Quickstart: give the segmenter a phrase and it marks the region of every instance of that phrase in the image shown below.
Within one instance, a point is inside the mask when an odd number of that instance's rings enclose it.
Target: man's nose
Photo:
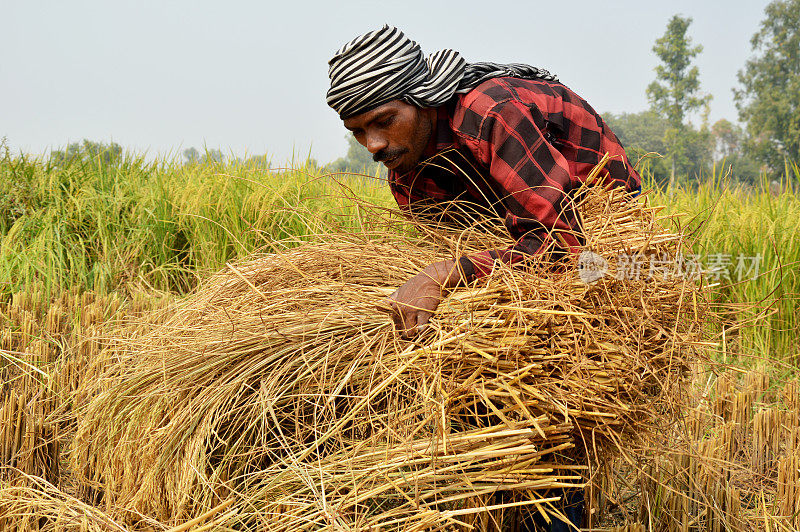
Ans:
[[[380,151],[388,147],[388,142],[384,137],[377,135],[368,135],[367,138],[366,147],[370,153],[375,154]]]

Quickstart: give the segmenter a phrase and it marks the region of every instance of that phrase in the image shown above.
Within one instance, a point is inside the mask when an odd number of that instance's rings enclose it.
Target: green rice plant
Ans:
[[[380,204],[389,201],[388,193],[378,180],[365,176],[338,175],[321,177],[321,171],[307,164],[300,168],[274,171],[256,165],[238,162],[183,165],[174,160],[146,161],[143,157],[127,154],[109,164],[99,158],[55,160],[24,155],[12,157],[7,152],[0,162],[0,293],[8,294],[32,282],[42,281],[51,293],[74,286],[106,293],[130,282],[143,283],[157,289],[183,292],[192,287],[198,275],[219,269],[228,261],[292,236],[301,241],[334,227],[358,227],[358,204],[345,197],[354,196]]]
[[[719,311],[730,313],[719,331],[723,357],[733,350],[754,357],[770,357],[796,363],[800,353],[797,340],[800,332],[800,316],[797,305],[800,292],[800,276],[798,272],[800,257],[800,198],[795,191],[800,175],[797,165],[790,165],[780,182],[769,182],[763,176],[759,188],[729,182],[722,167],[716,167],[711,175],[698,180],[696,186],[683,186],[670,190],[651,184],[653,201],[663,205],[669,213],[679,214],[684,229],[694,234],[694,250],[707,264],[715,260],[726,272],[710,277]]]

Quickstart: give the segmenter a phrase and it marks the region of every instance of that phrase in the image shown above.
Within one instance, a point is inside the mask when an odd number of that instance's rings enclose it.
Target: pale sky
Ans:
[[[190,146],[216,148],[237,155],[270,153],[274,165],[285,165],[295,152],[300,160],[308,154],[325,163],[346,152],[345,132],[336,114],[325,104],[328,59],[345,41],[387,23],[398,26],[428,53],[443,48],[457,49],[470,61],[521,62],[549,69],[600,112],[638,112],[648,107],[645,88],[654,78],[653,42],[664,32],[668,18],[677,13],[694,18],[689,30],[694,43],[705,46],[697,61],[703,90],[713,95],[710,120],[738,118],[730,89],[737,85],[736,74],[750,55],[749,37],[757,30],[768,0],[720,0],[528,1],[465,0],[449,3],[418,1],[239,1],[0,0],[0,52],[0,133],[14,152],[40,153],[84,138],[116,142],[130,150],[154,155],[177,153]]]

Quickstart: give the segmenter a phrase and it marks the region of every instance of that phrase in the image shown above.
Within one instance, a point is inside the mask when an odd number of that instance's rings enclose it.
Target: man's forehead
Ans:
[[[348,129],[354,129],[362,126],[374,120],[384,113],[397,110],[400,100],[393,100],[368,111],[343,120],[344,126]]]

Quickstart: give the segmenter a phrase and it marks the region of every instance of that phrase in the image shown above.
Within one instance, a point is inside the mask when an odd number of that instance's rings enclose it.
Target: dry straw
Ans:
[[[643,484],[636,518],[659,530],[798,530],[800,523],[800,397],[797,380],[785,382],[773,381],[763,367],[749,371],[737,379],[730,370],[717,376],[697,371],[690,396],[683,402],[684,420],[669,433],[671,446],[658,448],[650,457],[650,463],[639,472]]]
[[[526,513],[558,514],[564,488],[602,485],[614,456],[626,459],[654,430],[669,434],[685,370],[696,363],[705,310],[698,288],[691,280],[628,270],[619,259],[671,261],[682,252],[682,238],[663,229],[664,221],[644,197],[633,200],[618,190],[592,186],[577,193],[590,262],[572,256],[556,267],[536,259],[515,270],[498,263],[490,276],[448,293],[425,335],[413,342],[399,340],[388,317],[377,310],[395,288],[430,262],[508,245],[501,222],[482,218],[466,230],[426,225],[413,232],[373,206],[359,206],[362,232],[321,234],[314,242],[230,264],[177,305],[148,313],[138,299],[125,307],[136,319],[109,335],[118,299],[69,293],[46,309],[39,294],[18,294],[5,313],[13,327],[2,327],[2,425],[0,448],[0,529],[83,530],[362,530],[512,529]],[[765,434],[757,467],[782,470],[780,503],[795,492],[794,461],[774,453]],[[460,205],[444,218],[476,219],[468,206]]]
[[[388,294],[427,264],[474,250],[507,246],[501,231],[480,228],[462,232],[426,230],[421,238],[385,231],[323,235],[318,242],[228,265],[178,305],[113,338],[76,391],[82,407],[69,461],[83,498],[132,527],[152,526],[155,521],[176,526],[234,499],[233,507],[214,526],[253,530],[442,530],[457,527],[487,529],[511,526],[523,513],[557,514],[563,489],[581,487],[605,459],[625,452],[628,444],[673,419],[672,405],[686,368],[696,359],[703,311],[693,282],[641,272],[637,279],[619,275],[618,256],[668,259],[681,253],[680,237],[664,231],[646,197],[634,201],[619,190],[588,186],[579,196],[587,249],[604,258],[603,275],[590,282],[580,276],[577,256],[556,267],[534,258],[522,269],[497,264],[491,276],[455,290],[443,301],[426,335],[412,343],[398,339],[387,316],[377,311]]]

